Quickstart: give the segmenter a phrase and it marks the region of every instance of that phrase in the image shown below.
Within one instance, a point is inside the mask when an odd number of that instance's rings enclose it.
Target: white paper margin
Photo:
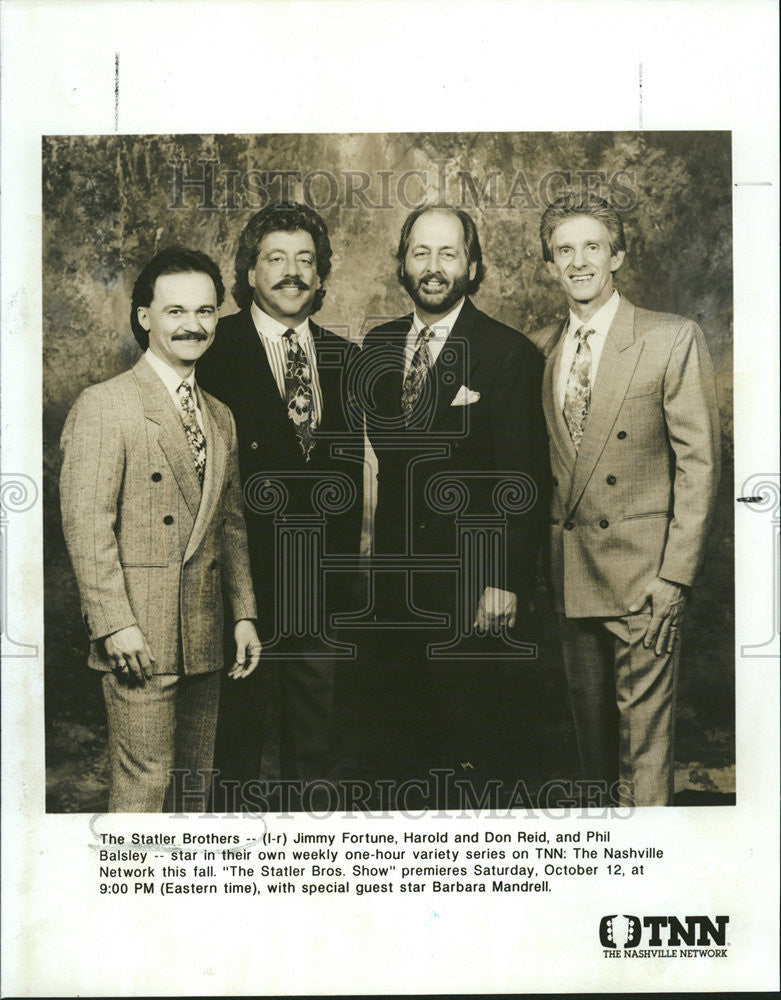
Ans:
[[[91,2],[7,0],[2,9],[2,475],[29,476],[40,490],[41,444],[40,135],[114,132],[114,57],[122,56],[117,126],[121,133],[729,129],[733,134],[734,213],[736,497],[752,475],[777,472],[778,273],[777,14],[774,2],[355,2]],[[3,995],[221,995],[306,993],[519,992],[770,989],[778,987],[778,661],[739,656],[741,645],[763,642],[777,628],[772,601],[772,518],[737,508],[737,807],[648,810],[632,817],[632,840],[673,848],[663,877],[618,893],[604,880],[590,888],[576,883],[547,897],[291,898],[275,900],[206,899],[105,901],[96,895],[87,817],[43,814],[43,658],[3,659]],[[729,959],[659,963],[606,961],[595,941],[600,916],[613,913],[730,914]],[[40,494],[28,511],[14,514],[7,537],[9,592],[6,620],[14,641],[43,646]],[[399,821],[299,820],[295,830],[400,830]],[[524,817],[523,829],[558,829],[556,820]],[[572,819],[562,829],[603,829],[601,822]],[[402,829],[439,830],[446,821],[428,820]],[[152,817],[134,829],[169,829]],[[468,828],[501,828],[501,821],[480,820]]]

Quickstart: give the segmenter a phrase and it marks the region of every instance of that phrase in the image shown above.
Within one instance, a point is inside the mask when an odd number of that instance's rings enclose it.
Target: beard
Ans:
[[[462,297],[466,295],[471,282],[467,270],[455,277],[451,284],[440,272],[424,274],[420,279],[412,278],[405,270],[402,274],[402,282],[405,289],[417,307],[426,312],[444,315],[450,311]],[[421,287],[424,281],[434,276],[444,282],[442,288],[435,294],[426,293]]]

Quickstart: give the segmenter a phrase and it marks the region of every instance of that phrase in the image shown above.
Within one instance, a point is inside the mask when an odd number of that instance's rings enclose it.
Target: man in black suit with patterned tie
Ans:
[[[267,206],[250,219],[240,236],[235,262],[233,295],[241,311],[219,321],[215,343],[199,376],[201,384],[230,407],[236,419],[251,561],[264,649],[279,668],[281,777],[309,782],[327,777],[332,770],[334,692],[333,613],[350,606],[349,572],[322,572],[322,557],[355,556],[359,548],[362,514],[362,415],[354,413],[349,387],[350,368],[359,354],[357,346],[311,322],[310,317],[321,305],[331,264],[331,249],[326,225],[318,213],[303,204],[283,203]],[[215,764],[223,778],[249,780],[259,777],[265,731],[264,702],[259,682],[226,705],[221,717]]]
[[[361,362],[366,401],[367,432],[378,461],[377,503],[374,527],[373,595],[379,620],[387,622],[389,641],[375,646],[377,733],[384,726],[387,751],[397,760],[412,749],[415,773],[422,773],[421,764],[477,768],[492,755],[504,695],[498,653],[511,659],[521,651],[502,632],[512,628],[535,584],[535,567],[549,487],[547,444],[540,394],[542,364],[523,335],[477,310],[468,296],[477,291],[484,273],[481,247],[474,222],[467,212],[447,206],[429,206],[413,211],[403,225],[397,255],[399,280],[414,303],[414,312],[369,331],[364,341]]]

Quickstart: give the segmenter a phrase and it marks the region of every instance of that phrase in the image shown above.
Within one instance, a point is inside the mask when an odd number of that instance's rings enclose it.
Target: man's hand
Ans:
[[[229,671],[228,676],[235,680],[248,677],[257,667],[261,653],[262,647],[253,621],[248,619],[242,619],[236,622],[234,629],[234,636],[236,644],[236,660]]]
[[[155,659],[143,634],[137,624],[122,629],[108,636],[103,640],[106,655],[112,665],[111,669],[119,679],[131,684],[144,685]]]
[[[630,613],[635,613],[641,610],[649,600],[651,605],[651,619],[643,641],[644,648],[649,648],[655,644],[655,653],[658,657],[665,652],[670,653],[678,636],[680,621],[687,602],[688,588],[657,576],[645,589],[638,599],[629,609]]]
[[[515,593],[491,587],[486,587],[481,596],[473,625],[476,630],[497,632],[501,626],[511,627],[515,624],[517,608],[517,597]]]

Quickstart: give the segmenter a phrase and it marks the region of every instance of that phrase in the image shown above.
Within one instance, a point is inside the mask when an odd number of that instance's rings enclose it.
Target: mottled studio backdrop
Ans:
[[[623,212],[629,250],[616,284],[636,305],[695,318],[706,334],[717,372],[725,452],[720,500],[705,570],[688,618],[679,704],[676,788],[706,792],[734,792],[734,714],[732,497],[732,308],[731,149],[729,133],[675,133],[539,133],[50,137],[43,139],[43,389],[44,407],[46,695],[49,808],[60,811],[100,809],[104,790],[105,729],[99,684],[84,665],[87,647],[75,586],[61,534],[58,509],[59,436],[68,410],[83,387],[126,370],[139,356],[129,325],[129,298],[136,274],[153,253],[173,241],[205,250],[218,261],[230,289],[236,236],[254,211],[281,198],[306,201],[321,212],[329,227],[334,254],[332,272],[318,322],[356,340],[379,318],[408,312],[408,301],[395,280],[394,252],[401,222],[421,202],[446,200],[472,211],[480,232],[488,274],[475,300],[482,310],[527,333],[563,315],[562,294],[543,269],[537,232],[542,208],[566,188],[600,193]],[[571,743],[565,704],[551,701],[551,728]],[[229,295],[222,313],[235,311]]]

